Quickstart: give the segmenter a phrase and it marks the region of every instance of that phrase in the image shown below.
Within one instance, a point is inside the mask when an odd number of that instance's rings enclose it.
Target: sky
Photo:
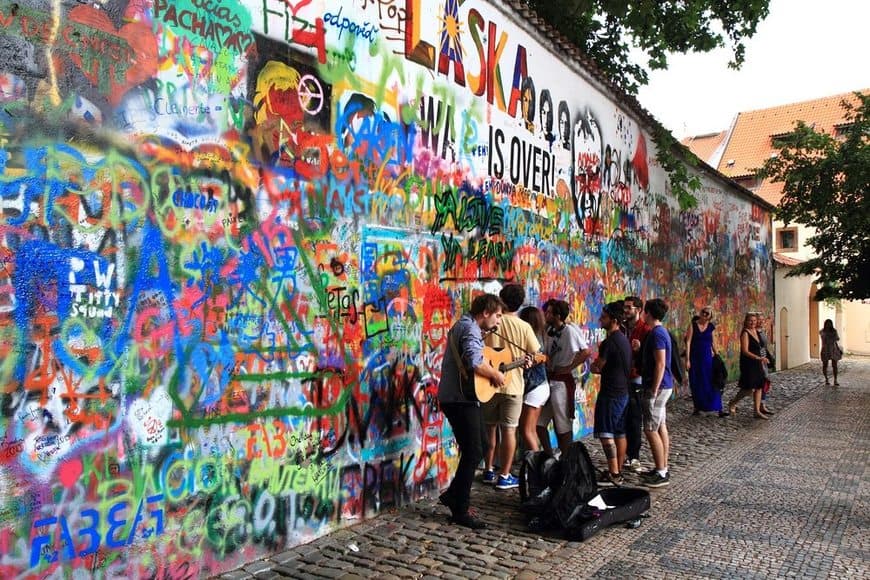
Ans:
[[[672,55],[667,71],[652,71],[649,84],[638,92],[638,101],[679,139],[727,129],[738,112],[753,110],[870,88],[870,44],[867,39],[870,22],[870,0],[771,0],[769,16],[759,24],[756,34],[746,42],[746,59],[741,69],[736,71],[727,67],[732,53],[728,48],[704,54]]]

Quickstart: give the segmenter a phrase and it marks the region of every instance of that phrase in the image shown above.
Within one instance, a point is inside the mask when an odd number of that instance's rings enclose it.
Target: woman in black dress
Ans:
[[[834,387],[839,386],[838,379],[838,362],[842,357],[843,354],[838,342],[840,338],[837,331],[834,326],[832,320],[826,319],[820,332],[821,340],[821,350],[820,355],[823,365],[823,371],[826,385],[829,385],[828,370],[828,361],[831,360],[833,371]]]
[[[741,348],[739,366],[740,364],[740,375],[738,385],[740,389],[736,396],[729,403],[729,410],[733,416],[736,412],[736,404],[743,398],[751,394],[754,402],[755,417],[761,419],[768,419],[762,408],[762,390],[767,379],[765,366],[767,362],[761,351],[761,346],[757,329],[757,315],[750,313],[745,316],[743,328],[740,338]]]

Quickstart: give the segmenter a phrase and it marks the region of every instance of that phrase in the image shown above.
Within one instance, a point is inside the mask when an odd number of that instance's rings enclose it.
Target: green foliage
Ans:
[[[525,0],[539,15],[584,51],[613,82],[630,94],[636,94],[639,87],[648,83],[648,71],[643,65],[633,62],[631,55],[632,46],[642,50],[646,58],[646,67],[653,70],[667,68],[668,53],[706,52],[728,45],[733,50],[732,68],[739,68],[745,57],[744,40],[755,34],[757,26],[768,14],[769,0],[633,0]]]
[[[681,210],[691,209],[697,205],[697,200],[692,193],[701,188],[701,180],[697,174],[691,175],[688,167],[697,167],[700,161],[694,153],[683,148],[670,132],[658,124],[653,131],[653,137],[658,147],[657,159],[664,170],[668,173],[671,192],[677,199]]]
[[[815,257],[793,268],[789,275],[817,275],[820,287],[816,299],[870,299],[870,204],[866,198],[870,188],[870,95],[856,94],[857,104],[843,101],[847,122],[837,137],[818,132],[800,121],[793,132],[777,141],[778,155],[767,161],[759,172],[759,176],[783,183],[783,196],[775,215],[787,224],[798,223],[815,228],[815,233],[806,242],[815,251]]]
[[[734,55],[728,66],[738,69],[743,62],[745,53],[744,40],[754,35],[758,24],[768,15],[769,0],[620,0],[526,0],[527,4],[546,21],[581,49],[613,83],[631,95],[635,95],[640,87],[648,83],[648,70],[667,69],[669,53],[708,52],[719,47],[730,46]],[[693,194],[700,186],[700,179],[689,176],[686,163],[697,167],[698,159],[693,155],[687,157],[668,131],[660,128],[654,136],[658,149],[657,160],[669,174],[671,189],[683,209],[697,204]],[[646,65],[633,61],[632,48],[642,50]]]

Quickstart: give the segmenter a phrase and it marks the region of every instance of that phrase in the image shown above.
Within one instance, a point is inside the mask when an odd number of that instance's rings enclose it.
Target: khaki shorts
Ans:
[[[515,396],[497,393],[487,402],[482,404],[482,410],[484,423],[488,425],[499,425],[507,427],[518,427],[520,417],[522,410],[523,400],[521,395]]]
[[[666,406],[668,401],[672,395],[673,389],[669,388],[665,389],[660,388],[655,398],[651,396],[652,390],[644,390],[643,395],[642,407],[643,421],[643,431],[650,432],[658,431],[660,427],[666,423]]]

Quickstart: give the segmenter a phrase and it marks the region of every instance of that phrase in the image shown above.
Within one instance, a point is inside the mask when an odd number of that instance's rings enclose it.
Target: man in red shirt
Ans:
[[[627,443],[626,460],[623,467],[638,473],[642,471],[639,456],[642,443],[642,381],[639,368],[641,347],[650,329],[642,319],[643,302],[639,297],[629,296],[624,299],[624,323],[632,352],[632,362],[629,380],[629,399],[625,422]]]

